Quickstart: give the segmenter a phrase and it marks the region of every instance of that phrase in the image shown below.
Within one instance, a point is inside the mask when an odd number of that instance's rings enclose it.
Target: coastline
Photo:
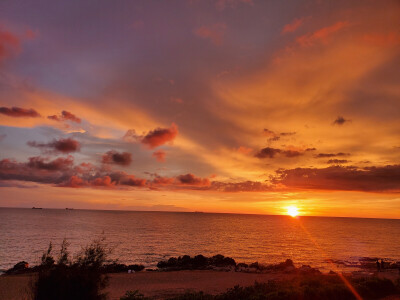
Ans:
[[[109,277],[109,285],[105,290],[111,300],[119,299],[127,290],[138,290],[147,297],[154,299],[164,299],[183,294],[186,292],[202,292],[213,295],[219,294],[237,285],[244,286],[251,286],[256,282],[265,283],[271,280],[284,283],[297,283],[307,279],[313,279],[313,280],[337,276],[334,274],[319,274],[309,275],[302,273],[289,273],[282,271],[267,273],[262,273],[230,272],[211,270],[184,270],[180,271],[170,271],[166,272],[160,271],[145,271],[128,274],[129,273],[113,273],[107,274]],[[19,275],[12,275],[0,276],[0,299],[29,299],[28,290],[36,274],[21,274]],[[389,271],[378,273],[374,273],[368,277],[386,278],[392,281],[396,281],[399,276],[397,270],[387,270]],[[353,278],[360,276],[355,274],[345,274],[346,277]],[[391,295],[389,299],[400,299],[400,295]]]
[[[311,284],[311,288],[315,288],[315,284],[326,289],[332,289],[335,293],[339,293],[338,283],[342,285],[341,289],[347,289],[344,284],[348,282],[358,283],[363,281],[372,283],[372,292],[383,293],[385,297],[375,297],[370,299],[400,299],[400,271],[398,264],[388,265],[390,267],[381,272],[376,271],[370,261],[363,270],[342,273],[331,271],[327,273],[322,273],[316,268],[304,265],[296,268],[290,259],[278,264],[264,265],[256,263],[251,264],[237,263],[231,258],[218,255],[209,258],[199,255],[195,257],[183,256],[159,262],[157,269],[146,269],[141,265],[107,264],[102,267],[101,273],[108,278],[109,284],[104,291],[108,294],[108,299],[119,299],[128,291],[138,291],[149,299],[167,299],[180,296],[186,293],[197,293],[201,292],[207,295],[219,295],[225,293],[236,286],[249,287],[259,283],[268,285],[272,282],[284,288],[290,287],[294,291],[304,291],[304,283]],[[40,270],[40,266],[28,267],[27,263],[21,262],[0,277],[0,299],[31,299],[30,290]],[[392,286],[392,290],[385,290],[388,283]],[[358,285],[357,289],[365,287]],[[377,280],[381,286],[377,287]]]

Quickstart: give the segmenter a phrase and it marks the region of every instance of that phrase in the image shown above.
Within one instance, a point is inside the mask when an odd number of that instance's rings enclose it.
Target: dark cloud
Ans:
[[[281,137],[285,137],[292,136],[296,134],[296,132],[287,132],[277,133],[271,130],[265,128],[263,131],[263,134],[268,137],[268,140],[269,142],[276,141],[280,140]]]
[[[272,186],[261,182],[250,181],[246,181],[234,183],[219,182],[215,181],[210,184],[211,185],[210,189],[225,192],[259,192],[270,191],[274,188]]]
[[[68,139],[53,140],[55,141],[48,143],[38,143],[34,141],[29,141],[27,144],[32,147],[35,147],[41,149],[46,153],[51,153],[55,152],[68,153],[75,152],[80,150],[80,143],[77,141],[70,138],[66,138]]]
[[[70,168],[69,159],[65,161],[57,160],[49,162],[45,162],[46,159],[37,158],[37,157],[35,158],[30,158],[29,163],[20,163],[13,160],[8,159],[4,159],[0,161],[0,180],[11,180],[28,181],[40,183],[46,183],[57,184],[61,182],[68,177],[68,172],[64,173],[69,166]]]
[[[27,163],[21,163],[8,159],[4,159],[0,161],[0,180],[9,180],[28,181],[40,183],[53,184],[62,187],[112,187],[121,186],[146,187],[146,180],[124,172],[113,172],[105,171],[87,163],[83,163],[76,166],[73,165],[73,158],[70,156],[65,158],[58,158],[49,162],[49,158],[37,157],[31,157]]]
[[[335,125],[342,125],[346,123],[347,122],[351,122],[351,120],[346,119],[342,116],[338,116],[336,120],[332,123]]]
[[[388,165],[380,167],[370,167],[362,168],[338,166],[332,166],[325,168],[301,168],[282,170],[277,171],[277,177],[273,179],[273,183],[278,184],[282,184],[289,188],[311,189],[332,190],[341,190],[375,192],[391,191],[400,192],[400,165]]]
[[[296,132],[284,132],[280,133],[280,136],[292,136],[296,134]]]
[[[31,117],[35,118],[36,117],[40,117],[40,115],[36,110],[32,109],[26,109],[18,107],[10,107],[12,108],[4,107],[0,107],[0,113],[11,117]]]
[[[131,153],[125,152],[120,153],[114,150],[110,150],[112,151],[109,151],[102,156],[102,161],[103,163],[112,164],[116,164],[126,166],[130,165],[132,161],[132,157]]]
[[[330,160],[328,160],[327,163],[330,164],[341,164],[350,162],[348,160],[332,159]]]
[[[127,131],[124,137],[124,140],[129,141],[136,141],[140,142],[148,147],[152,149],[172,141],[174,140],[178,133],[178,127],[173,123],[170,128],[158,128],[151,131],[144,135],[137,135],[133,129]]]
[[[318,149],[314,148],[306,148],[305,151],[308,151],[306,152],[311,151],[315,151]]]
[[[48,116],[47,118],[52,120],[59,121],[67,121],[67,120],[78,123],[81,123],[81,119],[77,117],[73,114],[69,112],[64,110],[65,111],[62,111],[60,115],[56,115]]]
[[[203,178],[197,177],[194,175],[190,173],[186,174],[177,176],[176,178],[180,184],[186,185],[201,186],[209,186],[210,184],[210,180],[207,178]]]
[[[327,158],[336,157],[349,156],[350,154],[351,153],[346,153],[341,152],[337,153],[320,153],[315,156],[317,158]]]
[[[124,172],[114,172],[109,174],[110,178],[114,182],[118,185],[124,185],[131,186],[142,187],[146,186],[146,179],[144,179],[138,178],[133,175],[128,174]]]
[[[267,147],[262,149],[254,156],[261,159],[264,158],[274,158],[278,155],[281,155],[289,158],[301,156],[305,153],[297,150],[284,150],[275,148]]]
[[[70,156],[66,158],[61,157],[56,159],[52,161],[47,161],[49,160],[48,158],[38,157],[30,157],[27,166],[33,169],[56,171],[66,170],[72,167],[73,165],[73,158],[74,157]]]
[[[261,149],[256,155],[255,153],[255,157],[262,158],[274,158],[277,154],[281,153],[282,150],[275,148],[268,147]]]

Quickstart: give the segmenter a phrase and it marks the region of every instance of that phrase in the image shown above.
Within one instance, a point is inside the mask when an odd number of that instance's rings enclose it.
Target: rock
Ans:
[[[305,274],[320,274],[321,272],[317,269],[313,268],[308,265],[302,265],[302,267],[298,268],[298,271]]]
[[[29,270],[29,264],[25,261],[21,261],[14,265],[14,267],[10,269],[5,272],[7,274],[18,274],[23,273]]]

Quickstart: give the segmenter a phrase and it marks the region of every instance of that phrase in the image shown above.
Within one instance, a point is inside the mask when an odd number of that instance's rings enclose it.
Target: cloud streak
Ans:
[[[12,108],[4,107],[0,107],[0,114],[2,114],[6,115],[10,117],[23,118],[35,118],[40,117],[40,115],[36,110],[32,109],[26,109],[18,107],[10,107]]]
[[[48,119],[60,122],[61,121],[69,121],[77,123],[81,123],[81,119],[76,116],[70,112],[63,110],[60,115],[52,115],[47,117]]]
[[[56,152],[65,153],[70,153],[79,151],[81,146],[79,142],[71,138],[69,138],[65,139],[53,140],[52,142],[46,143],[39,143],[34,141],[30,141],[27,143],[29,146],[41,149],[44,153],[58,153]]]
[[[375,192],[400,192],[400,165],[386,165],[388,166],[359,168],[353,167],[333,166],[325,168],[301,168],[282,170],[278,171],[278,176],[274,179],[274,183],[282,184],[289,188],[316,190],[335,190],[352,191]]]

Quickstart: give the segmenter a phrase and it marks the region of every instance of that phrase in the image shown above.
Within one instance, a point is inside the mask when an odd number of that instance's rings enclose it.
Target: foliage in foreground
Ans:
[[[270,281],[266,283],[255,283],[253,286],[245,287],[236,286],[219,295],[211,295],[200,292],[190,292],[170,298],[169,300],[243,300],[245,299],[252,300],[315,300],[320,299],[333,300],[339,299],[344,300],[353,300],[355,297],[338,276],[311,276],[299,281],[281,282]],[[379,299],[393,294],[400,293],[400,287],[395,285],[391,280],[374,277],[372,278],[363,278],[351,280],[352,284],[361,296],[365,299]],[[144,298],[131,298],[134,299],[146,299]]]
[[[38,268],[38,274],[37,281],[32,285],[33,300],[51,300],[55,299],[64,300],[79,300],[83,299],[92,300],[97,300],[106,299],[107,295],[102,292],[108,283],[108,278],[100,271],[106,261],[108,253],[104,245],[102,240],[96,240],[81,250],[73,261],[71,260],[68,250],[68,244],[65,239],[62,244],[58,258],[56,262],[52,254],[52,244],[50,243],[48,250],[42,255],[41,264]]]

